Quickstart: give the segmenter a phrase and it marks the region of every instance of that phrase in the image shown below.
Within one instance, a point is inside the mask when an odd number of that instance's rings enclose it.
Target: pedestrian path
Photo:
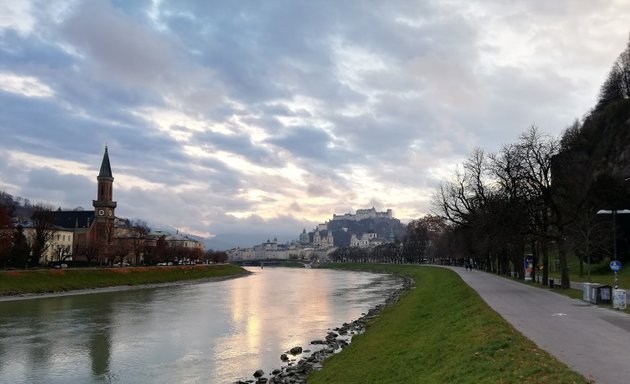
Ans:
[[[630,382],[630,316],[625,313],[595,306],[576,299],[572,299],[551,290],[542,289],[479,271],[469,271],[459,267],[448,267],[460,275],[467,284],[477,291],[484,301],[509,322],[520,332],[539,346],[576,371],[598,384],[617,384]]]

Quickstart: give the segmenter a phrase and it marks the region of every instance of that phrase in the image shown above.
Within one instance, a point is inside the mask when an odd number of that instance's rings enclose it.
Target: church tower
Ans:
[[[95,210],[95,230],[94,239],[101,244],[110,244],[113,239],[114,223],[116,203],[113,199],[113,178],[109,159],[107,146],[106,146],[99,174],[97,177],[98,184],[97,189],[97,200],[93,200],[93,206]]]

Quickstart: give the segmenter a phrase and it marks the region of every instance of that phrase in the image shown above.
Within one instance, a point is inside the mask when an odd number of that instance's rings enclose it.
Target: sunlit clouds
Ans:
[[[0,90],[28,97],[51,97],[55,94],[52,89],[34,77],[28,76],[19,76],[12,74],[4,73],[0,73]]]
[[[364,208],[391,209],[403,222],[431,212],[431,196],[437,187],[476,146],[494,152],[533,124],[555,136],[591,108],[614,59],[625,48],[630,30],[630,8],[623,2],[600,1],[514,2],[484,1],[293,2],[171,1],[130,2],[96,1],[38,1],[0,2],[0,157],[0,191],[67,208],[91,206],[103,147],[109,145],[118,215],[181,228],[196,234],[247,233],[287,240],[333,215]]]

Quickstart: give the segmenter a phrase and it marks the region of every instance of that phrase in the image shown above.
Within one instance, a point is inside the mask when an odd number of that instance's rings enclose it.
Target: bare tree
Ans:
[[[21,225],[17,225],[14,232],[13,237],[13,244],[8,257],[7,265],[9,266],[21,268],[27,267],[31,251],[24,233],[24,229]]]
[[[12,246],[13,246],[13,237],[15,229],[8,210],[4,205],[0,204],[0,264],[5,268],[6,268]]]
[[[603,254],[606,247],[610,242],[609,237],[609,229],[596,214],[595,211],[580,210],[576,216],[576,218],[567,228],[567,234],[570,236],[572,248],[579,260],[579,276],[584,277],[584,262],[588,265],[587,273],[588,281],[591,282],[590,267],[592,262],[600,260],[600,257],[593,257],[593,255]]]
[[[403,242],[402,254],[406,262],[411,263],[417,263],[427,256],[427,250],[430,240],[430,236],[428,228],[422,220],[412,220],[407,226],[407,230]]]
[[[75,260],[79,258],[85,258],[86,265],[92,265],[98,263],[99,257],[99,250],[96,244],[84,244],[75,246],[74,253],[73,252]]]
[[[434,197],[433,203],[440,215],[456,226],[460,227],[457,237],[447,237],[447,239],[465,242],[457,246],[468,250],[467,254],[457,253],[458,258],[476,256],[480,258],[487,258],[488,262],[483,263],[486,269],[499,272],[497,254],[491,250],[493,245],[485,235],[481,239],[474,233],[480,231],[480,223],[490,223],[486,216],[489,202],[492,198],[493,192],[489,185],[488,175],[489,171],[488,156],[480,149],[475,149],[464,163],[463,171],[457,171],[453,180],[442,184]],[[492,258],[496,262],[489,262]]]
[[[542,134],[536,126],[532,127],[520,137],[519,145],[523,153],[525,181],[531,196],[530,210],[541,245],[543,269],[543,284],[547,284],[548,278],[549,260],[548,255],[550,239],[556,242],[561,273],[561,283],[563,288],[570,288],[565,232],[565,227],[567,223],[567,219],[563,200],[565,197],[558,185],[553,183],[552,174],[552,169],[554,158],[559,152],[559,141]]]
[[[110,250],[112,259],[112,263],[115,265],[124,266],[125,258],[131,251],[131,245],[127,242],[118,240],[111,246]]]
[[[211,249],[205,252],[205,258],[209,261],[213,263],[226,263],[228,259],[228,256],[226,252],[222,251],[214,251]]]
[[[34,232],[31,245],[31,259],[29,263],[31,265],[36,265],[40,263],[42,257],[51,245],[53,238],[55,234],[54,217],[51,207],[42,204],[33,205],[33,212],[31,219]]]
[[[138,264],[143,253],[146,247],[145,246],[150,229],[145,221],[141,220],[135,220],[130,223],[129,237],[131,241],[132,250],[135,257],[134,264]]]
[[[168,243],[166,240],[165,236],[161,236],[156,240],[155,253],[155,259],[158,261],[163,262],[168,260],[172,260],[172,259],[169,255],[169,250]]]

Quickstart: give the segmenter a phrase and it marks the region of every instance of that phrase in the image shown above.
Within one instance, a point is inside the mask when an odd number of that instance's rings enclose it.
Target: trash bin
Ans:
[[[595,304],[610,304],[612,300],[612,288],[610,285],[590,284],[590,303]]]

